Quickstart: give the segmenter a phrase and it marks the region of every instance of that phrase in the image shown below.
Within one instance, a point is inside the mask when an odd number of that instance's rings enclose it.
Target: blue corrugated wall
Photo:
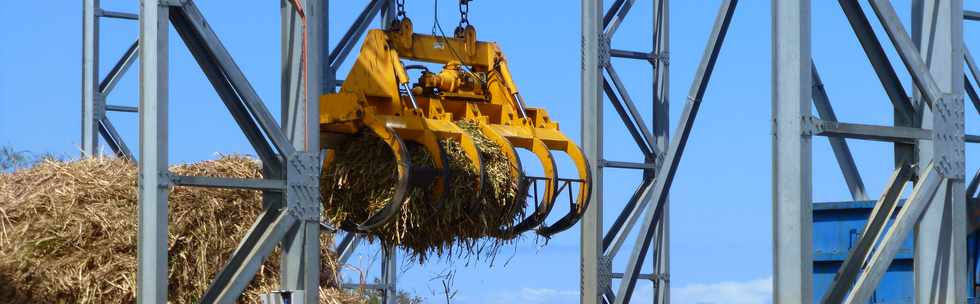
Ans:
[[[814,303],[819,303],[820,299],[829,287],[838,268],[845,258],[849,249],[859,236],[875,202],[871,201],[815,203],[813,207],[813,220],[814,276],[813,280],[814,288]],[[872,298],[871,303],[914,303],[913,268],[913,237],[910,236],[903,245]],[[976,261],[977,253],[975,240],[971,238],[968,243],[970,248],[972,261]],[[969,271],[973,278],[977,278],[977,271],[975,265],[973,271]],[[974,296],[974,290],[970,290],[970,294]]]

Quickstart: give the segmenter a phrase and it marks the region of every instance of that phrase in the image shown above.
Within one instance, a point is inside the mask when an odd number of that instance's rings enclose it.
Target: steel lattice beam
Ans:
[[[602,211],[601,170],[596,174],[600,179],[593,194],[597,203],[592,205],[583,220],[582,266],[583,272],[582,303],[628,303],[632,298],[637,279],[654,281],[654,298],[659,303],[669,302],[668,276],[669,244],[665,214],[669,189],[691,131],[708,82],[733,14],[737,1],[723,1],[720,8],[700,65],[672,141],[668,142],[669,120],[667,53],[669,48],[668,29],[668,1],[653,1],[653,50],[649,53],[615,50],[609,46],[612,37],[636,1],[623,0],[614,2],[601,21],[598,14],[602,7],[600,1],[583,1],[583,113],[583,145],[589,158],[598,161],[603,167],[637,169],[644,169],[644,179],[608,232],[602,233],[601,217]],[[645,158],[645,164],[608,161],[602,158],[602,108],[601,97],[592,95],[600,84]],[[653,66],[654,116],[653,132],[644,121],[617,72],[608,61],[609,56],[647,60]],[[624,272],[614,273],[608,268],[638,221],[643,223]],[[653,274],[640,274],[651,246],[653,250],[652,261]],[[614,292],[609,283],[612,278],[622,279],[618,292]],[[601,77],[604,70],[609,78]],[[597,237],[603,237],[597,246]]]
[[[706,89],[725,38],[737,3],[737,0],[722,1],[698,69],[690,89],[687,101],[680,117],[676,132],[672,139],[656,177],[652,189],[651,206],[646,212],[641,233],[635,244],[627,266],[615,303],[628,303],[633,292],[639,272],[655,231],[656,223],[662,216],[668,193],[682,156]]]
[[[138,20],[138,15],[127,13],[106,11],[101,8],[99,0],[88,0],[83,2],[82,77],[82,100],[81,147],[83,156],[95,156],[100,153],[98,148],[100,135],[117,157],[129,159],[133,159],[132,153],[111,122],[106,114],[107,111],[119,111],[121,107],[106,105],[106,98],[128,69],[135,61],[139,52],[138,41],[133,43],[116,62],[106,75],[99,82],[100,30],[100,18],[116,18],[134,20]],[[137,112],[136,107],[126,107],[126,112]]]
[[[879,240],[889,219],[897,208],[899,198],[913,174],[913,169],[908,165],[904,165],[896,169],[889,180],[885,190],[877,201],[857,242],[852,248],[836,274],[829,290],[822,298],[821,303],[839,303],[844,300],[850,287],[855,283],[863,265],[877,240]]]
[[[924,171],[922,177],[904,206],[898,213],[888,232],[884,234],[878,246],[856,279],[852,290],[842,303],[855,304],[868,303],[875,289],[897,253],[902,244],[931,202],[943,179],[931,164]],[[861,243],[873,244],[875,240],[869,238],[876,238],[880,235],[880,231],[872,235],[863,235]],[[882,219],[875,218],[868,225],[874,224]]]
[[[850,192],[854,200],[868,200],[868,196],[866,192],[864,183],[858,170],[848,144],[844,138],[834,137],[828,137],[828,140],[847,184]],[[812,98],[815,106],[821,118],[826,121],[836,122],[837,119],[815,65],[811,59],[811,75],[813,83],[812,88]]]

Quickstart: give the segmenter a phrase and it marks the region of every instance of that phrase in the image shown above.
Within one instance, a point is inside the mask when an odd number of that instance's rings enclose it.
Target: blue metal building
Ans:
[[[829,287],[839,267],[846,258],[849,250],[859,237],[876,201],[847,201],[845,202],[832,202],[814,203],[813,208],[813,269],[814,273],[813,282],[814,286],[813,291],[814,303],[818,303]],[[871,303],[881,304],[914,303],[913,255],[913,236],[910,236],[904,243],[872,298]],[[972,303],[976,303],[975,298],[979,273],[977,268],[978,250],[976,233],[968,242],[970,253],[971,278],[968,282],[975,287],[969,291]]]

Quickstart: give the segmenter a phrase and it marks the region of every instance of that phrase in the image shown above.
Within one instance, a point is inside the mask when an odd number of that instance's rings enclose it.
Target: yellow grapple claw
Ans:
[[[524,206],[528,191],[541,192],[540,198],[534,202],[534,212],[511,226],[499,228],[501,237],[513,237],[535,228],[540,235],[549,236],[573,226],[587,208],[590,195],[591,171],[581,149],[563,134],[543,109],[527,108],[511,76],[507,61],[496,43],[476,40],[476,29],[469,27],[455,38],[412,33],[411,20],[403,18],[390,26],[389,30],[372,30],[368,32],[359,55],[339,92],[321,96],[321,131],[330,133],[352,134],[363,128],[370,128],[388,141],[393,150],[404,150],[404,140],[420,144],[433,155],[436,169],[445,173],[435,178],[434,197],[439,198],[445,189],[447,161],[438,141],[448,139],[458,142],[466,158],[479,172],[478,187],[483,187],[486,180],[480,153],[471,136],[454,123],[461,120],[476,122],[484,135],[499,146],[511,165],[511,176],[519,177],[518,203]],[[572,191],[569,183],[579,183],[577,200],[570,200],[570,211],[551,225],[544,224],[561,190]],[[515,148],[527,149],[539,158],[545,176],[531,177],[526,175]],[[565,152],[576,165],[578,179],[559,178],[552,151]],[[397,210],[400,206],[392,199],[392,204],[370,218],[372,223],[361,223],[360,229],[371,229],[391,218],[391,209]],[[445,65],[442,71],[432,72],[422,65],[403,66],[402,59]],[[417,82],[411,85],[406,69],[423,69]],[[410,178],[412,168],[399,168],[399,177]],[[538,188],[538,181],[543,182],[543,188]]]

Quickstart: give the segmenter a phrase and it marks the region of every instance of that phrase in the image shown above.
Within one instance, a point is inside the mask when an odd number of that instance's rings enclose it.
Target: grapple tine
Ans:
[[[545,237],[550,237],[555,234],[566,230],[575,225],[583,215],[590,202],[591,196],[591,181],[592,183],[591,169],[587,161],[581,148],[575,144],[569,143],[567,146],[566,152],[575,164],[581,181],[578,196],[575,202],[573,202],[568,213],[557,221],[551,225],[542,224],[537,231],[538,234]],[[571,191],[570,187],[566,191]]]
[[[538,157],[541,163],[544,173],[545,186],[543,195],[541,200],[536,203],[535,212],[508,229],[501,230],[501,235],[505,238],[512,238],[522,233],[540,226],[545,220],[552,209],[555,201],[557,169],[554,159],[546,145],[540,140],[536,138],[532,138],[530,151]],[[522,186],[527,188],[527,185]],[[522,191],[526,193],[526,190]]]
[[[386,143],[391,149],[395,157],[398,177],[393,198],[382,209],[368,217],[368,219],[357,225],[357,229],[363,231],[373,229],[386,223],[394,217],[399,211],[408,194],[412,166],[405,143],[392,129],[380,123],[374,122],[366,122],[366,125]]]

